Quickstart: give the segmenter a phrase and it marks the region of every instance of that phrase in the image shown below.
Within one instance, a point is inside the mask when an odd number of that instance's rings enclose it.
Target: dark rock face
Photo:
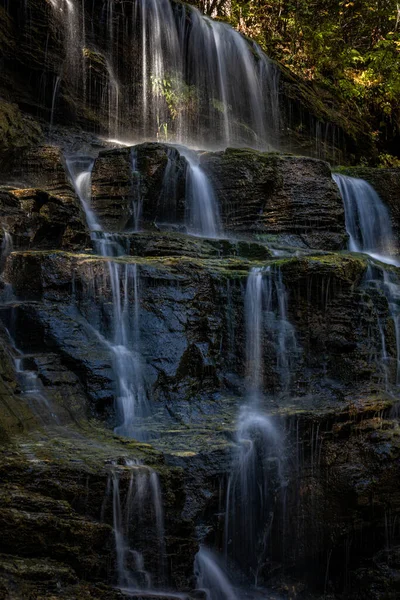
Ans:
[[[227,149],[224,153],[206,154],[202,157],[202,164],[212,180],[222,207],[222,215],[225,228],[229,231],[247,231],[262,234],[296,234],[307,247],[335,250],[345,247],[344,215],[342,202],[332,181],[329,167],[326,163],[312,159],[257,153],[253,151]]]
[[[7,102],[0,100],[0,156],[4,167],[13,157],[17,157],[19,152],[36,145],[42,141],[43,135],[40,125],[31,117],[21,112],[16,104]]]
[[[161,144],[144,144],[131,148],[102,151],[96,161],[92,175],[92,205],[102,225],[107,231],[116,232],[135,229],[136,224],[140,229],[154,226],[155,222],[168,223],[184,222],[185,204],[185,182],[186,162],[175,149]],[[135,223],[135,210],[139,214],[138,224]]]
[[[5,192],[1,193],[2,205],[1,210],[8,213],[3,222],[12,237],[16,247],[55,248],[79,248],[87,242],[87,235],[76,205],[64,202],[62,198],[50,195],[45,191],[38,189],[24,189],[22,190],[14,190],[10,193]],[[10,215],[9,208],[12,204],[12,210]]]
[[[332,180],[329,166],[322,161],[253,151],[228,149],[224,152],[202,154],[200,163],[213,184],[220,208],[224,230],[233,235],[274,236],[278,239],[290,236],[292,242],[304,247],[328,250],[338,250],[346,247],[347,239],[344,224],[344,209],[337,188]],[[148,228],[158,223],[162,226],[168,225],[167,214],[170,220],[184,228],[185,204],[185,183],[187,175],[186,160],[167,146],[159,144],[143,144],[130,149],[103,151],[95,162],[92,186],[92,204],[104,228],[113,232],[133,228],[133,214],[139,202],[143,208],[139,228]],[[137,165],[137,171],[132,172],[133,155]],[[174,189],[166,189],[167,181]]]
[[[65,161],[60,149],[54,146],[39,146],[22,152],[8,164],[8,171],[4,164],[0,170],[0,181],[5,187],[0,193],[0,214],[3,228],[12,236],[15,248],[82,248],[89,243],[84,216],[81,210],[79,199],[75,195],[74,189],[66,173]]]
[[[0,495],[0,520],[5,539],[0,558],[0,592],[17,598],[40,597],[117,599],[115,542],[113,538],[112,469],[118,469],[122,506],[127,501],[130,483],[129,461],[141,463],[159,474],[165,513],[166,579],[173,589],[193,590],[193,561],[199,541],[221,548],[227,480],[234,454],[237,411],[246,394],[245,288],[250,268],[261,267],[283,280],[287,293],[288,317],[295,330],[297,345],[287,350],[291,373],[287,387],[282,383],[272,331],[262,332],[264,406],[283,438],[285,451],[269,461],[272,518],[267,553],[260,566],[258,578],[285,598],[288,589],[317,590],[313,600],[329,593],[332,598],[391,599],[398,583],[399,435],[393,383],[396,378],[397,356],[395,330],[385,295],[365,285],[366,257],[320,250],[341,249],[346,243],[343,209],[326,162],[243,150],[201,154],[201,165],[213,181],[226,230],[236,239],[209,240],[185,235],[184,226],[187,165],[178,150],[162,144],[144,144],[136,147],[101,152],[93,169],[93,207],[102,225],[126,251],[126,256],[111,259],[90,254],[84,218],[59,151],[51,146],[20,154],[0,192],[0,226],[12,235],[15,251],[2,256],[0,374],[0,475],[6,485]],[[147,394],[151,397],[152,416],[142,419],[148,442],[143,444],[111,434],[118,418],[115,411],[116,385],[112,354],[105,340],[113,342],[115,321],[114,304],[117,296],[125,298],[132,328],[138,313],[140,348]],[[133,517],[129,535],[131,546],[142,552],[149,570],[158,573],[153,511],[140,524]],[[14,363],[18,355],[39,380],[41,393],[26,394]],[[140,231],[134,231],[134,210],[141,203]],[[111,260],[117,270],[119,290],[111,284]],[[286,249],[283,257],[272,256],[278,244]],[[385,336],[385,369],[382,363],[382,332]],[[4,294],[12,285],[13,295]]]
[[[114,563],[116,559],[113,532],[111,462],[125,461],[128,456],[149,462],[159,470],[165,497],[166,550],[169,568],[173,570],[172,580],[177,588],[189,585],[192,567],[190,558],[194,551],[191,523],[180,518],[182,507],[182,476],[178,469],[164,467],[161,456],[132,442],[127,446],[110,436],[102,437],[105,431],[85,426],[85,438],[73,431],[69,436],[58,437],[57,431],[48,430],[46,436],[39,441],[34,435],[25,434],[25,445],[12,453],[3,448],[0,459],[0,469],[4,485],[0,498],[0,518],[4,535],[0,560],[0,588],[6,594],[12,590],[15,598],[25,598],[28,591],[44,598],[53,593],[62,598],[88,598],[115,599],[123,597],[115,589],[101,582],[116,583]],[[157,555],[155,548],[157,544],[151,519],[155,518],[149,508],[140,533],[134,530],[136,518],[132,518],[132,533],[137,548],[146,540],[144,551],[146,562],[152,567]],[[119,485],[122,502],[127,497],[130,481],[130,472],[121,468]],[[186,563],[182,559],[185,553],[188,559]]]
[[[207,402],[210,394],[242,391],[245,372],[244,290],[248,265],[233,259],[222,260],[216,265],[194,259],[137,259],[123,259],[120,264],[121,287],[131,267],[138,268],[141,351],[146,363],[146,379],[152,391],[151,396],[172,410],[185,410],[185,402]],[[351,393],[359,395],[362,390],[379,389],[384,379],[378,362],[370,362],[371,353],[380,346],[379,326],[368,293],[360,285],[367,264],[360,258],[329,256],[281,261],[280,267],[287,286],[301,352],[293,364],[292,390],[301,396],[317,390],[323,399]],[[14,252],[8,261],[5,275],[20,300],[36,302],[17,308],[30,323],[29,330],[36,330],[44,345],[61,354],[74,368],[99,411],[112,410],[114,385],[109,350],[100,346],[91,326],[100,329],[105,336],[110,336],[112,324],[112,292],[107,261],[70,255]],[[269,343],[266,331],[265,377],[265,392],[276,393],[280,387],[274,348]],[[25,326],[16,335],[20,345],[27,345]],[[132,284],[128,291],[133,313],[135,288]],[[396,348],[389,344],[387,351],[395,364]],[[241,385],[230,376],[234,372],[243,379]],[[74,299],[71,306],[72,274]],[[387,312],[387,327],[391,320]]]

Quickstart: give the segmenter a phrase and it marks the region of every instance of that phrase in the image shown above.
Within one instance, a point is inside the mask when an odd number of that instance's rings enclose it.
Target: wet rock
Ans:
[[[168,232],[159,232],[145,232],[122,236],[121,237],[129,247],[129,251],[132,256],[141,256],[145,257],[182,256],[203,259],[230,257],[241,257],[245,259],[260,260],[264,260],[271,257],[271,252],[266,245],[249,240],[208,239],[191,237],[183,234]]]
[[[343,204],[327,164],[317,160],[245,150],[229,149],[224,152],[202,154],[201,164],[211,180],[219,203],[224,230],[232,234],[239,233],[262,237],[283,235],[297,237],[297,244],[306,248],[337,250],[346,247],[347,237],[344,225],[344,213]],[[175,188],[168,194],[169,213],[174,215],[175,226],[185,228],[184,216],[185,180],[187,176],[184,159],[175,151],[171,159],[171,148],[160,144],[144,144],[133,148],[101,152],[95,163],[92,183],[93,205],[105,230],[114,232],[136,227],[143,228],[166,227],[165,211],[166,193],[164,175],[168,173],[168,182]],[[140,223],[135,223],[135,212],[141,214]],[[133,159],[138,170],[133,171]]]
[[[276,154],[260,153],[249,150],[230,149],[220,153],[207,153],[202,156],[201,163],[211,179],[221,206],[221,212],[225,229],[229,231],[244,231],[260,234],[297,234],[309,248],[320,248],[326,250],[336,250],[345,247],[346,238],[343,203],[332,181],[329,167],[326,163],[317,160]]]
[[[102,151],[96,161],[92,175],[92,204],[104,229],[112,232],[153,227],[158,222],[183,223],[184,218],[185,174],[185,160],[181,158],[177,151],[161,144],[144,144],[130,148]],[[164,182],[164,177],[167,172],[168,180]]]
[[[0,156],[2,164],[0,170],[3,171],[11,164],[12,160],[17,158],[19,153],[29,147],[35,146],[43,140],[43,134],[40,124],[32,118],[21,112],[16,104],[7,102],[0,100]]]
[[[245,369],[244,290],[251,262],[244,259],[198,259],[186,257],[130,258],[114,259],[120,277],[122,298],[127,293],[132,316],[135,311],[134,269],[137,274],[140,322],[140,346],[146,382],[153,400],[187,420],[190,406],[210,411],[210,399],[221,393],[243,394]],[[292,369],[290,389],[303,398],[312,393],[321,399],[342,399],[344,395],[384,389],[386,380],[380,361],[381,335],[380,324],[387,329],[387,359],[395,365],[396,349],[395,338],[389,334],[391,323],[386,299],[381,297],[380,322],[375,309],[375,301],[363,286],[366,263],[365,258],[348,255],[327,254],[320,256],[273,260],[263,264],[280,269],[289,295],[290,318],[296,329],[298,347],[289,358]],[[36,339],[44,341],[37,351],[44,352],[47,346],[60,355],[77,375],[98,410],[112,419],[115,389],[112,368],[112,355],[106,343],[100,345],[97,330],[108,340],[113,340],[113,300],[108,260],[82,255],[36,252],[14,252],[7,260],[5,277],[23,303],[18,306],[17,337],[26,348]],[[276,363],[276,350],[265,331],[265,392],[277,393],[282,385]]]
[[[67,175],[63,153],[59,147],[48,145],[35,145],[35,147],[30,148],[20,153],[17,159],[13,160],[11,167],[5,171],[0,173],[0,180],[9,187],[18,188],[34,188],[43,190],[49,194],[60,198],[67,204],[75,204],[78,209],[79,203],[75,195],[73,187]]]
[[[21,248],[75,248],[84,247],[88,241],[87,233],[77,206],[74,202],[69,201],[64,198],[52,195],[40,189],[17,189],[10,192],[0,191],[0,220],[2,228],[11,235],[13,246]]]

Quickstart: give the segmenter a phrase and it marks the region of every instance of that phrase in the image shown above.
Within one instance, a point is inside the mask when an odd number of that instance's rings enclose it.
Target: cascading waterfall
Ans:
[[[386,298],[394,325],[396,341],[396,373],[394,378],[396,386],[400,384],[400,283],[398,275],[394,269],[385,268],[382,263],[394,266],[400,265],[396,255],[398,253],[392,228],[389,211],[371,185],[363,180],[337,174],[333,174],[333,179],[337,184],[344,203],[346,224],[346,229],[349,235],[349,250],[368,254],[371,258],[380,261],[369,266],[365,279],[368,286],[377,287]],[[378,323],[382,341],[382,361],[385,368],[388,360],[385,333],[381,322],[378,317]]]
[[[137,0],[130,6],[110,0],[100,19],[104,26],[97,30],[90,26],[97,7],[71,0],[51,0],[51,6],[64,28],[65,59],[61,72],[57,74],[55,90],[69,82],[75,83],[80,79],[80,94],[93,110],[99,111],[100,99],[108,105],[108,137],[115,138],[171,141],[197,147],[217,148],[246,145],[262,149],[277,147],[279,134],[278,71],[256,44],[250,42],[228,25],[203,16],[197,9],[167,0]],[[92,57],[98,67],[104,64],[104,72],[95,86],[88,77],[97,77],[84,65]]]
[[[252,576],[257,586],[260,569],[266,557],[268,540],[273,518],[271,501],[273,496],[271,482],[275,477],[275,485],[284,490],[284,482],[282,466],[283,449],[281,433],[272,420],[262,409],[263,388],[264,336],[266,331],[274,342],[276,357],[276,369],[279,374],[282,390],[286,390],[290,382],[290,372],[292,365],[290,356],[298,353],[294,329],[287,319],[287,296],[280,271],[275,272],[270,269],[255,268],[251,270],[248,278],[245,297],[246,351],[248,401],[240,410],[236,435],[238,447],[227,489],[224,546],[225,557],[233,558],[245,573]]]
[[[251,270],[248,278],[245,297],[246,343],[246,372],[248,384],[248,396],[254,406],[258,405],[262,396],[263,378],[264,347],[263,340],[265,328],[268,332],[275,356],[276,370],[279,380],[279,386],[282,391],[287,391],[290,384],[293,363],[299,352],[296,339],[295,331],[287,317],[287,293],[282,278],[282,274],[280,270],[275,271],[268,267],[267,269],[257,268]]]
[[[140,351],[140,310],[138,269],[136,264],[122,264],[109,259],[107,263],[112,295],[112,307],[113,311],[111,341],[98,332],[99,338],[110,350],[113,360],[113,366],[116,382],[116,399],[118,419],[119,423],[115,430],[117,434],[145,439],[145,434],[137,425],[138,421],[150,413],[143,370],[143,361]],[[105,258],[118,257],[124,254],[124,248],[116,235],[109,236],[102,230],[90,205],[91,193],[91,173],[94,161],[79,158],[67,160],[70,175],[77,194],[81,201],[96,252]],[[130,310],[130,290],[133,290],[133,311]]]
[[[114,537],[117,558],[118,586],[126,591],[143,590],[149,591],[155,586],[151,575],[145,568],[145,562],[142,552],[132,548],[130,534],[131,530],[140,531],[147,522],[153,523],[152,532],[156,545],[157,567],[156,577],[158,584],[162,585],[164,578],[165,551],[164,534],[164,522],[162,496],[158,474],[150,468],[139,463],[130,461],[126,461],[124,465],[113,465],[109,476],[105,498],[102,511],[104,513],[107,507],[108,498],[112,493],[112,506]],[[124,500],[122,499],[121,484],[126,478],[128,472],[128,486]],[[149,541],[142,539],[141,545]]]
[[[389,212],[371,185],[363,180],[337,174],[333,174],[333,178],[339,188],[343,200],[345,211],[346,229],[349,235],[349,251],[366,253],[384,263],[397,265],[396,260],[391,256],[396,250]]]

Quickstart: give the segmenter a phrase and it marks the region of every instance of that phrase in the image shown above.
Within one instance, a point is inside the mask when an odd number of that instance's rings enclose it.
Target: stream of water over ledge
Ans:
[[[279,152],[286,87],[279,87],[279,68],[251,41],[225,22],[202,15],[195,7],[171,0],[26,0],[23,51],[28,55],[46,28],[46,43],[36,61],[45,68],[42,84],[51,100],[42,126],[46,140],[11,153],[0,167],[0,522],[0,599],[157,599],[210,600],[395,600],[400,593],[400,442],[399,401],[400,369],[399,173],[394,169],[365,169],[365,180],[349,167],[333,173],[328,163],[318,159]],[[5,4],[0,10],[0,31],[9,29],[14,12]]]

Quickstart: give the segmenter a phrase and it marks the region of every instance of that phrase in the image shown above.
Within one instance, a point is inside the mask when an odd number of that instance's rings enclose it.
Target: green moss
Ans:
[[[12,104],[0,99],[0,156],[5,156],[11,151],[16,152],[22,149],[39,144],[42,141],[43,135],[40,125],[33,119],[23,115],[16,104]]]

